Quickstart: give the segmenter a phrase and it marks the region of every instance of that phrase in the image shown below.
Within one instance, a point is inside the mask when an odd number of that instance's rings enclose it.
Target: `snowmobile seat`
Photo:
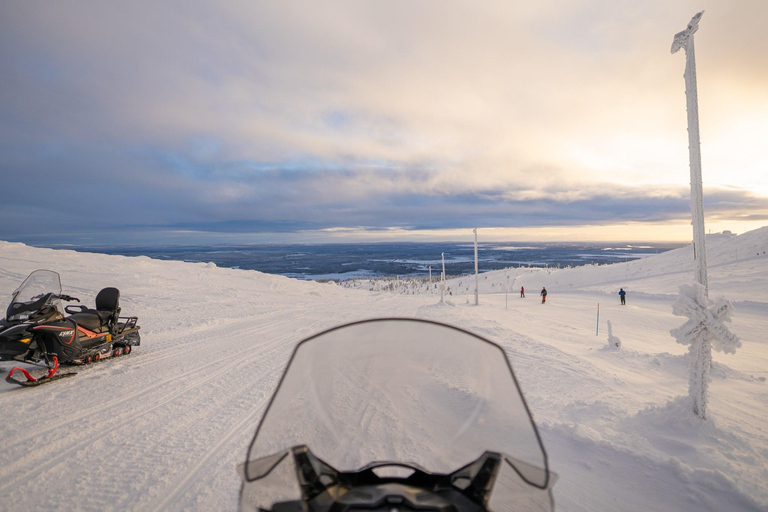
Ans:
[[[120,293],[117,288],[109,287],[101,290],[97,295],[95,300],[96,306],[96,310],[100,312],[108,312],[112,315],[116,315],[119,311],[119,297]]]
[[[83,327],[95,332],[102,332],[109,329],[112,324],[116,323],[120,311],[119,302],[119,289],[110,287],[102,289],[96,297],[96,309],[85,309],[80,312],[74,314],[69,317]]]

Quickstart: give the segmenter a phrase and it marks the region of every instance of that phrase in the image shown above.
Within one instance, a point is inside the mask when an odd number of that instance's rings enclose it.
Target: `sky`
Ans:
[[[143,245],[471,239],[474,226],[485,240],[598,241],[691,240],[690,183],[683,52],[670,54],[672,39],[698,11],[705,10],[695,42],[707,231],[743,232],[768,224],[768,156],[764,149],[768,123],[768,4],[765,0],[699,1],[436,1],[176,1],[0,1],[0,239],[38,245]]]

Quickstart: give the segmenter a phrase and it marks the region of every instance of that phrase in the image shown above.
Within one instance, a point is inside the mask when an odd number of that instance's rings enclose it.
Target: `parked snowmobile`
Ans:
[[[354,323],[326,331],[298,344],[251,442],[245,463],[238,467],[242,480],[239,505],[240,511],[289,512],[432,511],[457,512],[554,511],[551,489],[558,477],[550,471],[543,444],[502,347],[458,328],[420,320],[384,319]]]
[[[85,364],[107,358],[130,353],[132,347],[140,344],[139,328],[136,317],[120,317],[119,292],[116,288],[104,288],[95,298],[96,308],[91,310],[82,305],[68,305],[62,312],[61,301],[80,301],[76,298],[62,294],[59,274],[49,270],[36,270],[31,273],[13,294],[4,319],[0,320],[0,360],[12,360],[45,367],[48,371],[42,376],[34,377],[23,367],[14,367],[5,378],[8,382],[25,386],[32,386],[77,374],[75,372],[57,373],[60,363]],[[23,373],[27,380],[19,380],[13,377],[16,371]]]

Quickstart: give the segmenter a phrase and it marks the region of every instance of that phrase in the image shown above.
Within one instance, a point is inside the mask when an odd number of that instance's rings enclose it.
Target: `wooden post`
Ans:
[[[473,228],[474,236],[474,245],[475,267],[475,305],[479,305],[479,287],[478,264],[478,257],[477,234],[477,228]]]
[[[698,24],[703,14],[703,10],[693,17],[685,30],[678,33],[674,36],[671,52],[674,54],[682,48],[686,55],[686,66],[684,75],[686,87],[686,103],[688,127],[690,174],[692,223],[693,229],[693,246],[696,282],[702,285],[704,290],[704,300],[708,301],[708,289],[705,230],[703,208],[703,189],[701,164],[696,74],[694,42],[694,34],[698,29]],[[693,401],[694,412],[701,418],[706,417],[707,392],[711,359],[711,342],[709,336],[700,336],[698,342],[691,343],[690,350],[692,360],[689,392]]]
[[[596,336],[598,336],[599,332],[599,311],[600,313],[599,306],[599,302],[597,305],[597,321],[596,332]]]

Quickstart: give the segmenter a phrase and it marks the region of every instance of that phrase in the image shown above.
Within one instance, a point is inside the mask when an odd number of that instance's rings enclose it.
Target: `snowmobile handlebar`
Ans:
[[[74,297],[67,295],[58,295],[58,298],[65,301],[73,301],[80,302],[79,298]]]

